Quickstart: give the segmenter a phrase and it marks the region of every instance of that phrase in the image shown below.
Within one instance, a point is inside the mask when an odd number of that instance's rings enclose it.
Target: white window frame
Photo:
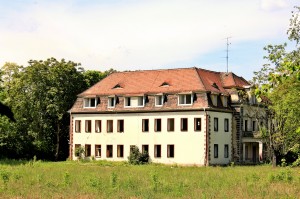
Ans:
[[[155,98],[155,105],[156,107],[160,107],[163,106],[164,96],[165,95],[156,95]]]
[[[178,105],[184,106],[188,106],[193,104],[193,94],[191,93],[189,94],[178,94]],[[188,100],[186,100],[188,95],[192,96],[191,97],[191,103],[187,103],[186,101]],[[183,103],[181,103],[181,97],[185,97],[183,99]]]
[[[124,97],[124,107],[127,108],[131,108],[144,107],[145,105],[145,96],[131,96],[127,97]],[[137,103],[136,105],[134,104],[133,103],[133,98],[136,98],[137,99]],[[142,100],[142,104],[140,106],[139,104],[140,100]],[[129,106],[126,104],[128,104],[128,100],[130,100]]]
[[[137,97],[138,99],[138,103],[137,107],[144,107],[145,103],[145,97],[143,96],[139,96]],[[142,101],[142,105],[139,105],[140,97]]]
[[[108,108],[115,108],[116,102],[116,97],[108,97]],[[113,106],[112,107],[111,102],[113,102]]]
[[[96,108],[97,104],[97,99],[95,98],[88,98],[84,98],[84,108]],[[91,100],[93,99],[94,101],[94,106],[91,106]]]
[[[131,98],[132,97],[124,97],[124,107],[128,107],[126,108],[131,107],[132,107]],[[128,103],[128,99],[129,100],[129,104],[131,105],[127,105]]]

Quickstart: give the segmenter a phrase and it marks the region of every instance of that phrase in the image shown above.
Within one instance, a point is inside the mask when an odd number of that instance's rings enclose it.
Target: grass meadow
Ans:
[[[175,165],[170,166],[155,164],[136,166],[122,162],[116,163],[104,161],[79,162],[75,161],[58,162],[25,161],[0,161],[0,198],[300,198],[300,168],[293,168],[283,167],[273,168],[269,165],[257,166],[212,167],[182,167]]]

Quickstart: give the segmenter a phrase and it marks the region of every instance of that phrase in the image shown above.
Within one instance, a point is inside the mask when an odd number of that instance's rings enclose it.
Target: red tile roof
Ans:
[[[150,70],[145,70],[125,72],[117,72],[110,75],[79,95],[79,97],[84,97],[100,95],[131,95],[163,93],[173,93],[194,92],[201,91],[228,94],[228,92],[224,89],[233,88],[241,88],[250,85],[244,78],[234,75],[236,74],[230,73],[217,72],[195,68],[182,68],[180,69]]]

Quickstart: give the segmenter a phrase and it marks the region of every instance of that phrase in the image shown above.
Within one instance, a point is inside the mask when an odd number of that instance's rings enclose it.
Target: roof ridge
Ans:
[[[199,74],[199,70],[201,70],[201,68],[195,68],[197,67],[193,68],[196,70],[197,75],[199,78],[199,80],[202,84],[205,90],[207,90],[207,88],[203,82],[203,81],[200,75]]]

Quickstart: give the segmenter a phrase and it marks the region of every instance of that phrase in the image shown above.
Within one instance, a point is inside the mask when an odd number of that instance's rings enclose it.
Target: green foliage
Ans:
[[[269,110],[269,129],[263,129],[262,134],[268,141],[268,145],[273,155],[273,161],[275,162],[277,157],[284,155],[297,143],[300,143],[300,134],[296,132],[300,127],[300,103],[299,99],[300,93],[300,49],[299,45],[300,27],[299,15],[300,7],[295,7],[295,11],[292,12],[292,16],[290,20],[290,27],[287,32],[288,33],[288,37],[291,42],[296,44],[291,51],[287,51],[287,44],[277,45],[269,45],[264,48],[268,55],[264,57],[269,63],[265,64],[260,71],[254,72],[255,76],[252,80],[256,86],[255,94],[261,99],[262,103],[268,106]]]
[[[130,150],[131,150],[128,159],[129,164],[138,165],[142,164],[146,164],[149,163],[149,159],[150,160],[148,152],[142,153],[140,152],[138,147],[136,146],[132,146]]]
[[[75,149],[75,153],[79,160],[81,160],[83,158],[85,151],[84,147],[81,146]]]

